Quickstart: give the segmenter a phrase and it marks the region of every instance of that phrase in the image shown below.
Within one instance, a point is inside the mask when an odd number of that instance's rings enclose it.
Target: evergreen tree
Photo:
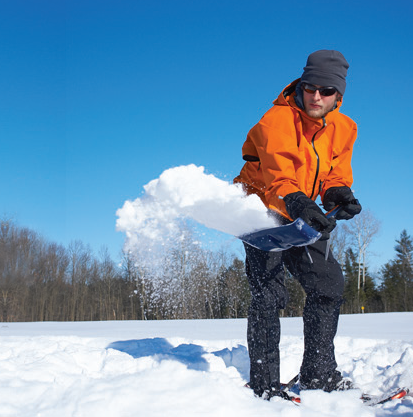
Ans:
[[[403,229],[395,247],[396,257],[384,265],[381,272],[382,276],[382,284],[381,288],[382,296],[385,307],[385,311],[413,311],[413,242],[411,236],[408,235],[406,230]]]
[[[342,309],[343,312],[348,314],[355,313],[359,312],[358,285],[358,267],[357,257],[351,248],[348,248],[345,253],[345,260],[343,270],[345,280],[344,289],[344,303]]]

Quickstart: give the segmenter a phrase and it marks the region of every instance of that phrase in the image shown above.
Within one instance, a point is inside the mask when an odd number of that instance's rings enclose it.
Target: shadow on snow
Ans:
[[[247,348],[241,345],[231,349],[226,348],[220,351],[210,352],[205,351],[204,347],[194,344],[182,344],[175,347],[164,338],[150,338],[146,339],[119,341],[114,342],[108,345],[106,349],[114,349],[128,354],[135,358],[140,358],[150,356],[158,361],[167,360],[175,360],[185,365],[190,369],[200,371],[209,371],[209,364],[203,354],[210,353],[222,359],[227,367],[235,367],[243,379],[248,379],[249,371],[249,360]]]

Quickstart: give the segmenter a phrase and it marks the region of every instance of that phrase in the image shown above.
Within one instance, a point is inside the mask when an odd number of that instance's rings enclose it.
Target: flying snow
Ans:
[[[247,196],[239,184],[233,184],[219,179],[213,175],[205,173],[205,169],[192,164],[187,166],[181,166],[164,171],[158,179],[153,180],[144,186],[144,195],[133,201],[126,201],[121,209],[117,210],[117,229],[125,233],[127,238],[126,246],[134,247],[139,237],[147,241],[162,243],[164,239],[178,232],[180,221],[184,219],[190,219],[205,226],[234,236],[238,236],[258,230],[273,227],[277,225],[274,219],[268,215],[268,210],[257,195]]]

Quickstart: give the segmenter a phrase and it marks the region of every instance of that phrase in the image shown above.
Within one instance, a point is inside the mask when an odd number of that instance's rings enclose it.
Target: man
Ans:
[[[252,297],[248,319],[248,343],[250,359],[250,386],[258,396],[269,398],[280,393],[280,364],[279,353],[280,327],[278,311],[286,306],[288,295],[284,283],[284,266],[300,282],[306,293],[306,301],[303,315],[304,325],[304,354],[300,372],[300,389],[321,389],[327,391],[349,388],[350,382],[344,380],[337,368],[333,343],[336,332],[344,284],[341,268],[329,250],[327,257],[327,240],[335,225],[335,220],[328,219],[315,201],[319,194],[326,212],[340,204],[336,219],[350,219],[362,210],[350,188],[353,182],[351,164],[352,151],[357,132],[356,124],[348,117],[338,112],[346,86],[346,77],[349,64],[340,52],[332,50],[319,50],[309,56],[301,78],[288,85],[274,102],[274,105],[250,131],[243,146],[243,158],[246,162],[239,176],[233,181],[242,183],[247,192],[258,194],[269,209],[284,224],[300,217],[315,229],[322,233],[320,240],[306,247],[295,247],[282,252],[264,252],[245,244],[246,256],[246,268]]]

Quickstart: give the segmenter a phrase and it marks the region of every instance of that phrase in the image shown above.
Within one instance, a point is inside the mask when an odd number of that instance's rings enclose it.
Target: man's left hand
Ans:
[[[338,220],[347,220],[351,219],[356,215],[360,213],[362,209],[362,207],[359,202],[354,196],[350,188],[346,186],[339,187],[332,187],[327,190],[324,196],[323,203],[324,208],[327,212],[331,210],[338,205],[342,207],[334,217]]]

